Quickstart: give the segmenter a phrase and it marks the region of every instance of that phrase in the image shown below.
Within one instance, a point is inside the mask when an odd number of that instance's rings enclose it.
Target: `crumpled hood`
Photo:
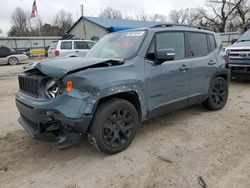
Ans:
[[[93,66],[100,64],[100,65],[105,64],[105,66],[109,66],[123,64],[123,60],[115,60],[96,58],[91,58],[75,57],[72,57],[68,58],[59,58],[47,59],[42,61],[35,64],[34,68],[36,68],[44,74],[48,76],[56,79],[60,79],[61,78],[67,74],[73,71],[75,72],[92,67]]]

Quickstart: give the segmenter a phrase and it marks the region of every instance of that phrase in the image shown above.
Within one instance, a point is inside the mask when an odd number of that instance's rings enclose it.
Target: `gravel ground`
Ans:
[[[203,109],[201,105],[197,105],[149,120],[140,127],[133,143],[124,152],[111,156],[100,153],[85,141],[79,147],[65,150],[58,150],[53,143],[45,143],[33,140],[22,128],[17,122],[19,115],[16,109],[14,98],[18,88],[16,75],[22,71],[22,65],[16,66],[0,66],[0,165],[0,188],[34,188],[44,188],[51,187],[56,188],[121,187],[126,188],[135,187],[156,188],[160,187],[195,188],[205,187],[204,182],[208,187],[239,188],[250,188],[250,87],[250,82],[232,82],[230,86],[230,96],[227,106],[220,111],[212,112]]]

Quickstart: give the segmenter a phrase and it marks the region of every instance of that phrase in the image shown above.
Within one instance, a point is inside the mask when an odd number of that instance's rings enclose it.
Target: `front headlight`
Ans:
[[[57,81],[53,80],[50,80],[46,83],[45,88],[45,93],[48,98],[54,98],[58,95],[59,91],[59,85]]]

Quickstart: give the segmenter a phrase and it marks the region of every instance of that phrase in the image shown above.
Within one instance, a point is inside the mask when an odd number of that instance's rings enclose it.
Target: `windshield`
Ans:
[[[244,33],[238,40],[238,42],[245,41],[250,41],[250,29]]]
[[[139,31],[130,31],[113,33],[105,36],[100,41],[96,43],[86,56],[86,57],[95,58],[106,58],[123,59],[127,59],[133,56],[139,49],[145,36],[146,32],[145,30],[141,30]]]

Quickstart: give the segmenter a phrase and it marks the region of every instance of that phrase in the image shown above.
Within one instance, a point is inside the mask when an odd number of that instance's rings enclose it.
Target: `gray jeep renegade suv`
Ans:
[[[181,108],[201,102],[208,110],[219,110],[226,104],[228,96],[228,89],[229,71],[225,67],[224,59],[220,55],[220,40],[218,35],[208,29],[176,24],[162,24],[149,28],[134,30],[129,30],[110,34],[102,38],[89,52],[85,58],[73,58],[45,60],[34,65],[19,76],[19,84],[20,88],[16,95],[16,104],[21,116],[18,121],[30,135],[36,139],[57,142],[60,148],[64,148],[78,144],[84,136],[88,136],[90,141],[100,150],[109,154],[117,153],[125,149],[132,141],[135,136],[139,122]]]

